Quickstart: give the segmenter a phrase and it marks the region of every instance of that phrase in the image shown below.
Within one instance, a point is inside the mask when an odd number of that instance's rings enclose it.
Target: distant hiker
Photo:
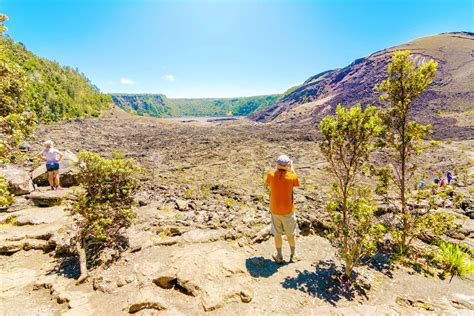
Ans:
[[[425,181],[421,180],[419,183],[419,189],[422,189],[420,190],[424,189],[425,185]]]
[[[59,174],[59,163],[63,157],[63,153],[62,153],[54,147],[53,141],[49,140],[44,142],[45,148],[36,156],[42,156],[46,164],[46,169],[48,173],[48,181],[50,186],[52,190],[58,189],[60,185]]]
[[[440,180],[439,185],[441,187],[445,186],[446,185],[446,181],[444,178]]]
[[[280,155],[276,161],[276,170],[268,173],[265,180],[266,185],[270,186],[270,207],[272,223],[272,230],[275,240],[276,251],[273,255],[273,259],[278,263],[283,263],[282,246],[282,236],[284,233],[287,237],[291,252],[290,257],[290,262],[300,260],[295,254],[295,235],[297,227],[293,194],[293,189],[300,185],[299,180],[293,168],[293,163],[287,155]]]
[[[440,178],[435,178],[434,181],[435,184],[439,184],[440,182]]]
[[[447,175],[447,181],[448,185],[450,185],[453,178],[452,174],[449,170],[446,175]]]

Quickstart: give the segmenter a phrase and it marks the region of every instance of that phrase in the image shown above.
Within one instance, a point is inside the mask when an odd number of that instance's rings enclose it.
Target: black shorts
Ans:
[[[59,163],[55,162],[56,163],[46,163],[46,168],[48,172],[56,171],[59,170]]]

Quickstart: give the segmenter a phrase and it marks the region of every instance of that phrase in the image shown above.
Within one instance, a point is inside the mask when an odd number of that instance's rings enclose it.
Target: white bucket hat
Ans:
[[[286,155],[280,155],[276,160],[277,168],[279,169],[288,170],[288,168],[292,162],[290,158]]]
[[[44,143],[45,146],[48,147],[52,147],[54,144],[52,140],[46,140]]]

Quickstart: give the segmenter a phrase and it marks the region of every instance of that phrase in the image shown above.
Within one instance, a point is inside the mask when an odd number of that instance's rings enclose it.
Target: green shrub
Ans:
[[[9,185],[8,181],[4,179],[3,175],[0,174],[0,208],[3,208],[13,203],[13,197],[9,191],[8,189]]]
[[[453,277],[465,278],[469,275],[474,274],[474,263],[471,259],[469,254],[465,252],[460,245],[442,241],[439,244],[439,251],[435,257],[435,263],[443,270],[446,275],[451,276],[450,282]]]
[[[370,255],[374,252],[383,231],[383,227],[375,223],[374,213],[376,208],[371,199],[373,189],[369,186],[361,185],[361,177],[369,159],[375,147],[376,138],[381,131],[381,123],[376,107],[369,106],[363,111],[360,105],[349,109],[338,105],[335,116],[327,116],[320,122],[320,129],[323,139],[320,143],[321,152],[329,163],[334,182],[332,193],[327,209],[332,215],[331,231],[329,236],[334,242],[345,265],[344,279],[350,281],[353,268],[358,265],[363,257]]]
[[[235,199],[231,198],[226,198],[225,202],[228,207],[232,207],[236,205],[237,203],[237,201]]]
[[[462,193],[458,192],[457,192],[454,197],[453,199],[453,203],[456,208],[459,208],[460,207],[460,203],[464,200],[464,195]]]
[[[131,208],[134,204],[133,196],[137,191],[139,184],[138,174],[142,171],[134,159],[124,159],[122,155],[114,154],[112,159],[105,159],[95,153],[81,151],[78,157],[79,179],[83,192],[79,194],[77,199],[72,206],[72,213],[80,215],[76,219],[78,230],[76,244],[79,254],[84,253],[81,261],[94,262],[103,248],[110,248],[122,250],[124,246],[123,230],[130,226],[135,215]],[[87,266],[81,267],[81,281],[87,277]]]

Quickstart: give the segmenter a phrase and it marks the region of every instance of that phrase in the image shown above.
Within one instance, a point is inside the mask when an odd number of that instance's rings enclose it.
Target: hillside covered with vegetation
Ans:
[[[140,115],[147,115],[157,117],[182,116],[215,116],[224,115],[243,116],[247,115],[271,105],[278,101],[280,97],[279,95],[270,95],[246,97],[234,98],[198,98],[194,99],[180,98],[173,99],[160,94],[142,94],[138,95],[126,94],[113,94],[112,98],[115,104],[126,111]]]
[[[76,69],[66,66],[62,66],[58,63],[35,55],[26,48],[24,44],[15,42],[12,38],[4,35],[0,43],[0,49],[1,61],[17,69],[22,78],[24,85],[22,97],[29,110],[36,113],[36,120],[43,122],[51,122],[63,119],[80,117],[97,116],[112,103],[110,96],[100,93],[99,89],[91,83],[87,77]]]

